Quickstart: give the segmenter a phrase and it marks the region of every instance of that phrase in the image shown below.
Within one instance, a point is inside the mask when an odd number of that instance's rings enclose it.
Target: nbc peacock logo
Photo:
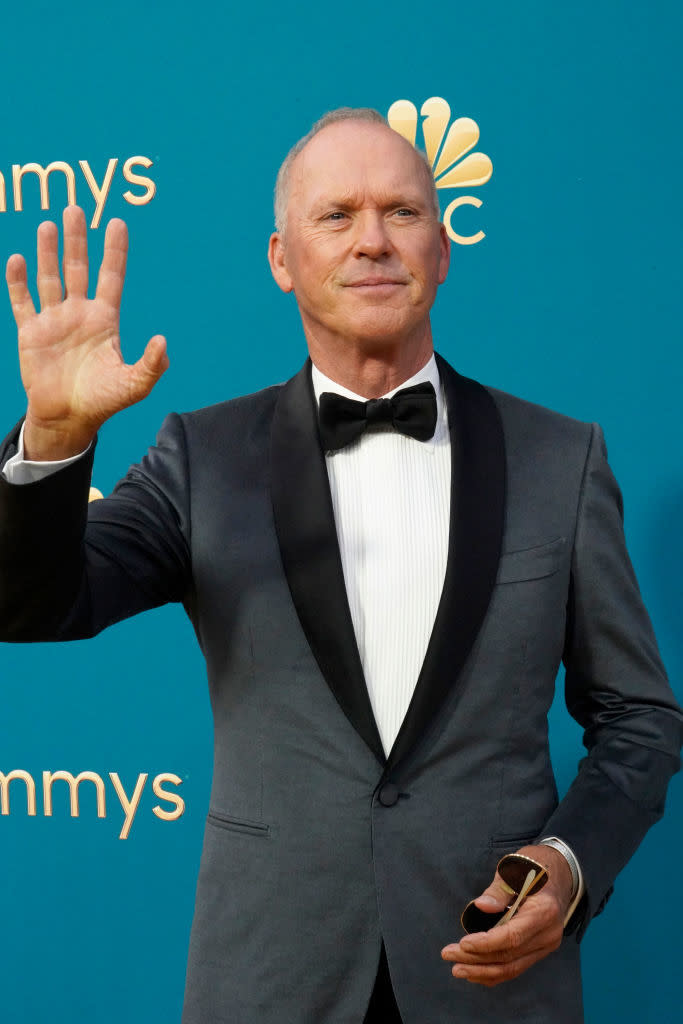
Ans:
[[[491,159],[483,152],[470,152],[479,141],[480,132],[477,123],[469,117],[459,117],[450,124],[451,110],[447,101],[440,97],[431,97],[423,103],[420,111],[425,152],[433,170],[437,189],[480,187],[491,179],[493,168]],[[415,147],[417,138],[418,118],[417,108],[411,101],[401,99],[392,104],[387,115],[388,124]],[[460,206],[470,205],[480,209],[482,202],[477,196],[459,195],[448,204],[443,215],[443,221],[449,236],[456,244],[471,245],[480,242],[485,236],[483,230],[468,236],[459,234],[453,226],[453,215]]]

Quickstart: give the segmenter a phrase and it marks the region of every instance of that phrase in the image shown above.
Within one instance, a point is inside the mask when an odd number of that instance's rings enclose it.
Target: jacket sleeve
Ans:
[[[668,780],[680,767],[679,753],[683,732],[683,717],[669,686],[625,544],[621,493],[608,464],[601,429],[595,424],[584,471],[573,550],[564,659],[566,669],[565,698],[569,712],[583,728],[587,756],[581,761],[576,779],[547,824],[543,834],[557,834],[570,844],[582,867],[587,891],[570,927],[580,939],[591,918],[602,909],[611,892],[613,880],[638,847],[647,830],[662,816]]]
[[[88,504],[93,451],[41,481],[13,486],[0,476],[0,640],[21,642],[82,639],[93,636],[112,623],[163,603],[183,600],[190,585],[189,526],[189,487],[184,434],[181,417],[172,414],[164,421],[156,443],[139,464],[131,468],[109,498]],[[17,427],[0,449],[0,464],[11,455],[19,432]]]

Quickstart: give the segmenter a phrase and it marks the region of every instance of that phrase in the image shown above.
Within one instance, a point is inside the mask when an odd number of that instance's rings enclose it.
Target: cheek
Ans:
[[[319,257],[306,259],[297,265],[294,280],[294,293],[301,307],[313,314],[320,314],[327,310],[332,310],[338,306],[340,299],[339,290],[334,287],[334,266],[330,267]]]
[[[437,288],[442,276],[442,261],[439,253],[431,248],[424,252],[422,260],[420,264],[420,279],[425,290],[431,293]]]
[[[320,277],[320,267],[319,263],[304,252],[293,254],[289,264],[288,268],[295,285],[295,290],[308,292],[315,290]]]
[[[441,253],[439,247],[435,245],[432,238],[419,237],[406,240],[404,244],[398,243],[396,246],[398,253],[404,264],[413,274],[417,278],[421,280],[427,280],[436,274],[440,261]]]

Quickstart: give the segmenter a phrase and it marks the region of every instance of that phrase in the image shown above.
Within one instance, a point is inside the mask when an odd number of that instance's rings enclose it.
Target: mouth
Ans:
[[[347,287],[361,290],[382,289],[390,289],[404,286],[407,282],[402,280],[382,277],[367,277],[359,280],[345,283],[344,287]]]

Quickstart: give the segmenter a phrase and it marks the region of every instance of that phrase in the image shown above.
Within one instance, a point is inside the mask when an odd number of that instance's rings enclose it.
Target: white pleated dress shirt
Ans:
[[[424,442],[402,435],[389,426],[370,429],[349,446],[325,455],[344,576],[354,629],[371,703],[385,752],[389,754],[410,703],[430,639],[443,586],[447,557],[449,530],[451,465],[447,413],[436,363],[433,355],[425,367],[395,390],[382,397],[392,397],[395,391],[428,381],[434,385],[437,401],[437,424],[433,438]],[[364,398],[333,382],[313,366],[312,381],[317,402],[323,392],[333,392],[364,402]]]

